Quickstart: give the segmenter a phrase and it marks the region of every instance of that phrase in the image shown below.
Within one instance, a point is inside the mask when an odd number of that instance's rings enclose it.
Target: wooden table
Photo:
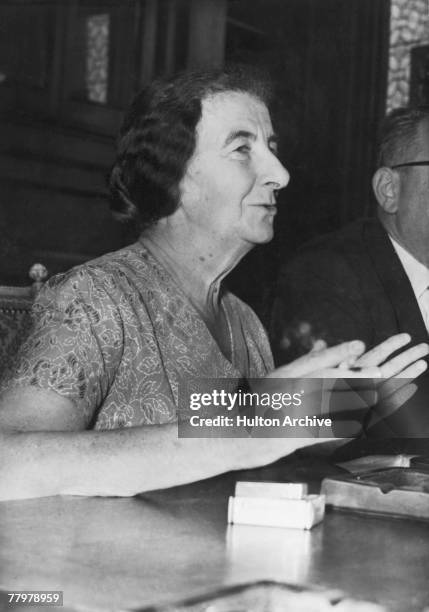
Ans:
[[[189,486],[155,492],[135,498],[97,498],[59,497],[0,503],[0,588],[4,590],[64,590],[64,604],[68,609],[76,606],[110,610],[164,603],[213,590],[222,586],[263,579],[342,589],[355,598],[376,601],[395,611],[422,611],[429,603],[429,525],[425,523],[363,516],[329,511],[323,523],[310,531],[238,526],[226,528],[227,496],[232,493],[236,476],[230,474]],[[253,472],[252,476],[262,479],[277,477],[316,480],[315,466],[289,459],[270,468]]]

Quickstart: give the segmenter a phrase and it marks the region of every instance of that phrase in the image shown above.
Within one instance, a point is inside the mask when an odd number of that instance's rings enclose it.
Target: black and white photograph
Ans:
[[[54,609],[75,612],[429,612],[429,0],[0,0],[0,612]]]

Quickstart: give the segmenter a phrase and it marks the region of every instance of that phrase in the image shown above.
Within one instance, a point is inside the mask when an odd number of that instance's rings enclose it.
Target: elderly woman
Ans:
[[[266,86],[244,69],[184,75],[154,83],[136,97],[121,131],[117,161],[111,176],[112,207],[118,217],[137,224],[140,235],[138,242],[118,252],[111,253],[52,279],[41,293],[34,308],[34,328],[20,354],[14,370],[5,381],[1,406],[0,498],[62,494],[131,495],[144,490],[180,484],[230,470],[266,464],[306,443],[303,439],[179,439],[176,431],[179,384],[193,378],[245,378],[332,375],[336,366],[346,367],[360,357],[364,375],[391,377],[402,371],[411,379],[425,368],[426,345],[412,349],[376,368],[393,351],[409,342],[405,334],[391,340],[363,358],[364,345],[358,341],[311,354],[273,373],[273,362],[265,331],[252,310],[222,287],[222,280],[252,247],[272,239],[277,192],[288,184],[289,176],[276,155],[276,141],[268,109],[269,96]],[[345,377],[355,373],[343,369]]]

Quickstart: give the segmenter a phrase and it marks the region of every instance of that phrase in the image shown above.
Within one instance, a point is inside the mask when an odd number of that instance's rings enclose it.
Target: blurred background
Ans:
[[[158,75],[166,75],[187,67],[221,66],[224,62],[237,61],[261,66],[271,74],[278,92],[274,118],[281,145],[280,157],[292,175],[289,187],[281,193],[274,242],[256,249],[237,267],[229,281],[232,289],[264,316],[280,262],[286,259],[303,242],[373,211],[370,181],[375,165],[376,130],[386,110],[412,102],[429,103],[429,0],[1,0],[0,13],[0,284],[27,285],[30,265],[38,260],[48,268],[50,275],[134,241],[130,231],[110,218],[105,179],[114,158],[115,138],[125,109],[136,91]]]

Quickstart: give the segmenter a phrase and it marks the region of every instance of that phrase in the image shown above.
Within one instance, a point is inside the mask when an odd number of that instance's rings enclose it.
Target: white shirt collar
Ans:
[[[420,262],[403,247],[391,236],[388,235],[409,279],[415,294],[418,300],[429,286],[429,270],[425,265]]]

